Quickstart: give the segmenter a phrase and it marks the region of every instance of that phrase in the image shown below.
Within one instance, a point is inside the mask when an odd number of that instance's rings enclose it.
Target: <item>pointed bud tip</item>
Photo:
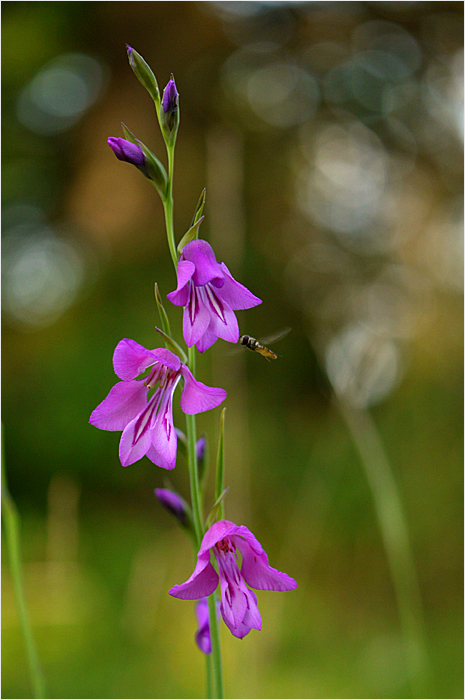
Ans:
[[[155,495],[161,504],[174,515],[183,525],[186,520],[186,513],[183,499],[176,493],[168,489],[160,488],[156,488],[154,491]]]

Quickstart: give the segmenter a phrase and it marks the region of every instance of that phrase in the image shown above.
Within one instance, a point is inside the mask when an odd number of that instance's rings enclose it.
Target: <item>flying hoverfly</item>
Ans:
[[[278,355],[266,346],[267,345],[279,341],[289,333],[292,328],[287,327],[278,331],[278,332],[260,339],[256,339],[248,335],[242,335],[239,339],[240,344],[246,347],[250,350],[257,352],[268,360],[277,359]]]

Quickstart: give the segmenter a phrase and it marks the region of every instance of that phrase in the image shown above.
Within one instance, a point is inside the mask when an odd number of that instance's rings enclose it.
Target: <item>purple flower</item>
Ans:
[[[251,308],[261,303],[261,300],[233,278],[225,264],[217,262],[212,248],[205,240],[192,240],[184,247],[178,263],[177,272],[178,287],[166,296],[175,305],[184,306],[183,325],[183,336],[188,347],[195,345],[200,352],[204,352],[219,338],[235,343],[239,340],[239,332],[234,310]]]
[[[168,489],[160,488],[155,488],[154,492],[159,502],[177,518],[184,525],[186,522],[187,515],[186,510],[186,503],[177,493]]]
[[[183,365],[178,356],[163,348],[147,350],[133,340],[123,339],[118,343],[113,356],[114,371],[122,381],[117,383],[106,397],[91,414],[90,423],[101,429],[115,431],[122,430],[119,453],[122,466],[128,466],[146,455],[155,464],[166,469],[174,469],[176,458],[177,438],[173,423],[172,410],[172,396],[182,375],[184,384],[180,402],[182,411],[187,414],[196,414],[216,407],[226,398],[224,389],[208,387],[194,378],[187,366]],[[150,367],[150,373],[141,379],[135,378]],[[148,398],[151,389],[154,393]]]
[[[199,648],[204,654],[211,654],[211,641],[209,619],[208,601],[207,597],[203,597],[195,604],[195,613],[198,623],[198,628],[195,636],[195,640]],[[220,620],[220,602],[216,600],[216,606],[218,618]]]
[[[174,586],[168,593],[182,599],[196,599],[212,594],[220,581],[221,593],[221,603],[220,610],[225,623],[235,637],[242,638],[253,628],[261,630],[261,618],[257,605],[256,594],[248,588],[246,584],[260,590],[273,590],[282,591],[295,589],[298,585],[293,578],[269,566],[267,555],[253,534],[244,526],[238,526],[226,519],[213,524],[204,536],[197,556],[198,560],[194,572],[185,583]],[[214,552],[218,565],[218,575],[210,561],[210,549]],[[237,549],[242,556],[241,568],[239,571]]]
[[[111,148],[118,159],[130,163],[139,167],[143,167],[145,164],[145,157],[143,152],[139,145],[137,145],[123,138],[109,137],[107,140],[108,144]]]

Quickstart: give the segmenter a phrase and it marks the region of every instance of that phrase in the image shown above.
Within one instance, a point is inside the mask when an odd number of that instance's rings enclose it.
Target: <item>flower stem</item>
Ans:
[[[223,690],[222,667],[221,652],[218,621],[216,609],[216,596],[213,592],[208,598],[209,618],[210,632],[212,651],[211,653],[213,666],[213,673],[215,693],[213,697],[219,699],[223,698]]]
[[[166,144],[168,159],[168,185],[166,197],[162,199],[164,210],[168,244],[173,263],[176,271],[178,259],[174,234],[173,211],[173,196],[172,192],[173,188],[174,151],[174,144],[170,146],[171,145]]]
[[[186,415],[186,427],[188,455],[188,465],[190,482],[191,498],[195,533],[198,549],[200,546],[203,535],[203,527],[202,504],[201,493],[199,481],[196,448],[196,415]],[[191,372],[195,377],[195,347],[188,348],[188,362]]]
[[[21,629],[25,643],[30,676],[35,698],[46,698],[45,683],[38,657],[29,619],[25,598],[22,576],[20,549],[20,518],[15,504],[8,490],[6,476],[3,443],[3,428],[2,431],[1,479],[2,507],[2,513],[5,529],[11,569]]]
[[[206,687],[207,691],[206,694],[206,698],[212,699],[213,695],[212,682],[212,663],[211,654],[204,654],[205,658],[206,676]]]

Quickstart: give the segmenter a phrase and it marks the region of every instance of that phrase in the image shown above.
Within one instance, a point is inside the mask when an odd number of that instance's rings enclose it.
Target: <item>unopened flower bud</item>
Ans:
[[[140,54],[127,44],[127,52],[130,66],[141,83],[147,90],[158,107],[160,103],[160,94],[156,78],[149,66]]]
[[[203,462],[204,458],[205,458],[206,446],[206,439],[205,435],[202,435],[199,439],[196,444],[196,454],[198,462]]]
[[[109,145],[118,159],[132,164],[142,169],[145,164],[145,156],[140,146],[122,138],[109,137],[107,141]]]
[[[174,143],[179,123],[179,94],[177,90],[173,75],[171,73],[171,78],[165,88],[163,94],[163,98],[159,112],[160,114],[160,124],[164,135],[170,144]]]
[[[123,138],[109,137],[107,141],[118,159],[135,165],[155,186],[162,197],[166,197],[167,179],[166,172],[162,164],[154,154],[125,127],[125,135],[129,135],[136,143]]]
[[[156,488],[154,491],[157,498],[164,507],[177,517],[181,524],[185,525],[187,521],[188,506],[182,498],[176,493],[168,489],[160,488]]]
[[[197,645],[202,652],[206,654],[211,654],[211,640],[208,603],[207,597],[203,597],[197,601],[195,607],[195,613],[198,624],[198,628],[195,635],[195,640]],[[216,609],[218,618],[218,622],[221,618],[220,607],[220,601],[216,600]]]

